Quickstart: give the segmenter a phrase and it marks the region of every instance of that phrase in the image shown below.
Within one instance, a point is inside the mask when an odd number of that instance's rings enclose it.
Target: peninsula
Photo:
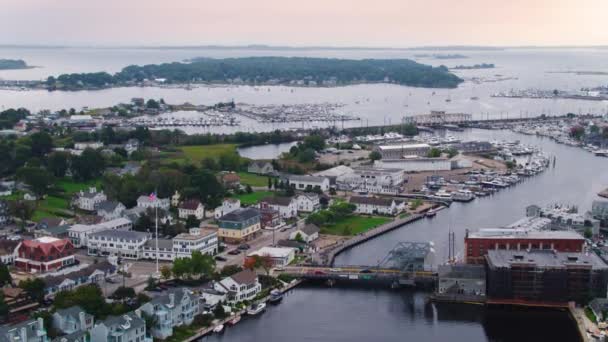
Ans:
[[[369,59],[359,60],[318,58],[248,57],[246,58],[229,58],[223,59],[197,58],[184,62],[139,66],[131,65],[113,75],[106,73],[63,74],[57,77],[49,77],[44,85],[51,90],[65,90],[98,89],[119,86],[166,84],[234,84],[308,86],[340,86],[365,83],[391,83],[408,86],[435,88],[456,88],[463,80],[453,74],[444,66],[435,67],[418,63],[407,59]]]
[[[0,70],[10,70],[27,69],[32,67],[28,66],[24,60],[4,59],[0,59]]]
[[[480,63],[482,64],[468,65],[459,65],[449,69],[456,70],[465,70],[484,69],[490,69],[495,68],[495,65],[490,63]]]

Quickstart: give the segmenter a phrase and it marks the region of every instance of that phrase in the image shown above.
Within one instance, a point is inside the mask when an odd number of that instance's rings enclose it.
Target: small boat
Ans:
[[[256,315],[264,311],[266,307],[266,303],[262,302],[262,303],[255,304],[251,306],[251,307],[247,309],[247,314],[250,315]]]
[[[228,325],[233,326],[237,324],[241,320],[241,316],[237,316],[227,322]]]
[[[269,296],[268,302],[272,304],[276,304],[280,302],[281,301],[283,297],[283,294],[280,290],[274,289],[270,292],[270,298]]]
[[[434,217],[435,215],[436,217],[436,211],[430,210],[429,210],[425,213],[425,217],[430,218]]]
[[[215,333],[219,333],[223,332],[224,328],[224,325],[222,324],[219,325],[213,328],[213,332]]]

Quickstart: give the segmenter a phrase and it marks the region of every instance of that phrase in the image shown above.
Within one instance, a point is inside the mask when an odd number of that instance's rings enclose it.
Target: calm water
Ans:
[[[342,112],[360,117],[361,121],[346,123],[346,126],[397,123],[405,116],[437,110],[472,113],[476,118],[489,117],[515,117],[545,114],[585,113],[589,112],[606,113],[607,103],[576,100],[509,99],[491,98],[492,93],[514,89],[536,88],[577,90],[581,88],[608,84],[608,76],[597,75],[589,76],[549,72],[572,70],[608,72],[608,49],[546,50],[520,49],[500,51],[471,51],[459,52],[471,57],[466,59],[442,60],[418,58],[421,63],[452,66],[461,64],[470,65],[483,62],[496,64],[496,69],[457,71],[461,77],[492,77],[498,74],[519,79],[506,81],[478,84],[465,82],[456,89],[424,89],[382,84],[327,88],[251,87],[202,87],[191,90],[158,88],[119,88],[96,91],[64,92],[29,91],[0,91],[0,107],[26,107],[34,110],[109,106],[121,102],[127,102],[133,97],[162,98],[171,103],[213,104],[224,100],[256,104],[289,104],[334,102],[343,103]],[[252,55],[310,56],[356,58],[413,58],[414,54],[423,52],[384,50],[367,51],[357,50],[281,50],[267,51],[223,49],[159,50],[70,48],[66,49],[30,49],[0,48],[0,58],[24,58],[29,64],[42,66],[41,68],[13,71],[0,71],[0,79],[39,79],[66,72],[106,71],[114,72],[127,65],[177,61],[197,56],[220,57],[234,57]],[[302,127],[302,124],[262,125],[245,120],[241,127],[216,129],[212,131],[259,131],[281,128]],[[307,127],[328,125],[324,123],[311,122],[303,125]],[[190,133],[205,131],[204,127],[186,130]],[[449,97],[452,102],[444,102]],[[480,100],[471,100],[475,96]]]
[[[405,290],[395,291],[377,289],[302,287],[291,292],[278,307],[270,307],[266,314],[257,318],[244,320],[238,327],[229,328],[223,336],[208,337],[208,341],[372,341],[466,341],[470,342],[573,341],[577,339],[575,327],[564,312],[555,312],[488,310],[474,306],[434,305],[425,303],[426,293]],[[459,134],[469,139],[519,139],[524,143],[538,146],[557,158],[556,166],[539,175],[489,197],[477,199],[467,204],[454,203],[450,208],[442,211],[434,219],[425,219],[378,237],[341,254],[336,260],[337,264],[375,265],[398,241],[434,241],[438,260],[443,261],[447,253],[447,232],[449,228],[456,232],[456,249],[462,251],[465,230],[504,225],[514,222],[525,215],[524,208],[533,203],[543,205],[557,202],[577,204],[581,210],[589,210],[596,193],[608,185],[608,159],[596,157],[580,149],[557,144],[549,140],[502,131],[472,130]]]

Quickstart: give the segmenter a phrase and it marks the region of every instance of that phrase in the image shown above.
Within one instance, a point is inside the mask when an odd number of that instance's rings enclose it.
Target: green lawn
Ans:
[[[178,148],[179,152],[172,153],[166,161],[167,163],[174,162],[182,163],[188,161],[195,165],[199,165],[202,160],[206,158],[210,158],[217,159],[221,155],[225,153],[236,153],[237,144],[217,144],[215,145],[205,145],[183,146]]]
[[[71,195],[79,191],[88,189],[89,187],[96,186],[99,190],[100,184],[100,180],[96,180],[90,181],[85,183],[77,182],[69,178],[64,178],[56,182],[57,186],[65,191],[66,195]]]
[[[244,194],[235,196],[235,198],[239,199],[240,200],[242,205],[252,205],[256,204],[262,199],[269,196],[271,196],[275,193],[268,191],[258,191],[248,194]]]
[[[165,341],[170,342],[176,341],[175,342],[183,341],[192,336],[195,335],[198,329],[191,328],[190,326],[178,326],[180,327],[175,327],[173,330],[173,334]]]
[[[355,216],[350,216],[334,224],[328,225],[321,227],[321,234],[342,235],[355,235],[372,229],[387,222],[391,221],[391,219],[386,217],[377,217]]]
[[[238,172],[239,175],[241,180],[241,184],[247,184],[253,187],[267,187],[268,185],[268,177],[245,172]]]
[[[593,312],[589,307],[586,307],[584,310],[585,314],[590,321],[594,323],[597,323],[597,318]]]

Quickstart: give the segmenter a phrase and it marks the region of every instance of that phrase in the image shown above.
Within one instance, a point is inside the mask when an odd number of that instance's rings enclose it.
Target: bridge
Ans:
[[[277,272],[302,279],[318,280],[325,281],[330,285],[337,283],[359,283],[364,282],[387,283],[393,287],[402,286],[432,286],[436,280],[436,273],[433,269],[434,265],[434,251],[432,242],[399,242],[378,264],[370,266],[362,265],[318,266],[295,266],[278,269]]]

